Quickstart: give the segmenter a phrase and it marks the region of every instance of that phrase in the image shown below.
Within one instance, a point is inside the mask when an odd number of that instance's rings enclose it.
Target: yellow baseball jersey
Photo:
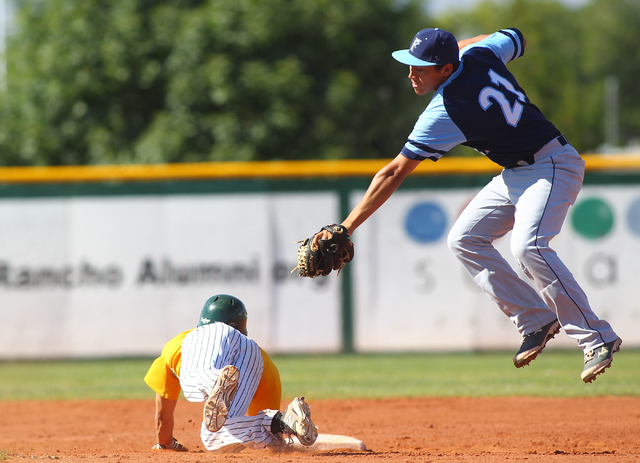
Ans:
[[[179,378],[181,361],[181,347],[184,339],[193,329],[181,333],[166,343],[160,355],[152,364],[144,378],[147,385],[159,395],[170,400],[178,400],[181,390]],[[254,416],[259,412],[266,409],[279,410],[281,401],[281,384],[279,371],[266,352],[260,348],[263,361],[263,369],[261,378],[246,415]]]
[[[181,390],[179,379],[179,375],[181,362],[181,346],[185,336],[194,330],[190,329],[176,336],[165,344],[160,357],[155,360],[148,371],[144,379],[148,386],[158,394],[166,399],[175,400],[179,398]]]
[[[255,416],[259,412],[267,409],[276,410],[280,410],[281,394],[281,382],[278,369],[265,351],[261,349],[263,361],[263,370],[261,378],[246,415]]]

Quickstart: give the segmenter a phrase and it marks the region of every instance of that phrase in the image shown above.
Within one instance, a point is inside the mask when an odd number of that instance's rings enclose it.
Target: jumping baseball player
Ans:
[[[435,90],[433,98],[416,123],[399,155],[375,175],[363,198],[342,223],[348,234],[353,232],[391,196],[407,175],[426,159],[436,161],[454,146],[461,144],[475,149],[504,168],[469,204],[453,226],[448,237],[448,245],[474,279],[516,326],[522,336],[522,342],[513,362],[519,368],[529,364],[561,328],[584,350],[584,367],[581,377],[584,382],[591,382],[611,364],[613,353],[618,351],[622,342],[608,323],[594,314],[584,293],[568,269],[549,245],[552,238],[559,233],[570,206],[576,199],[583,181],[584,162],[569,142],[529,99],[505,65],[524,54],[526,43],[520,30],[510,28],[458,42],[450,32],[437,29],[424,29],[416,34],[409,49],[394,51],[393,58],[409,67],[409,77],[415,94],[423,96]],[[491,243],[511,231],[511,253],[536,290],[519,277]],[[329,231],[321,230],[311,241],[313,248],[333,237]]]
[[[281,397],[281,385],[278,371],[266,352],[247,336],[247,312],[243,303],[235,297],[223,294],[210,297],[203,306],[197,328],[181,333],[166,344],[160,357],[155,360],[144,378],[146,383],[156,392],[156,425],[157,443],[153,446],[154,450],[188,451],[173,435],[174,412],[181,390],[188,401],[204,402],[201,439],[207,450],[227,452],[247,447],[255,449],[285,447],[294,434],[303,445],[312,445],[317,438],[317,428],[311,420],[309,406],[302,397],[294,399],[284,412],[279,412]]]

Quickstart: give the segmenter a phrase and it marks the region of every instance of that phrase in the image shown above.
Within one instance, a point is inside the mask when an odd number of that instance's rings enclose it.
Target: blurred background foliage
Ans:
[[[513,0],[483,1],[466,10],[430,17],[423,1],[409,0],[118,0],[21,0],[16,2],[16,26],[6,43],[6,70],[0,91],[0,165],[50,165],[218,161],[237,160],[383,158],[396,156],[429,97],[415,97],[407,78],[407,68],[389,57],[393,50],[407,47],[416,31],[426,27],[446,28],[462,39],[508,27],[518,27],[529,43],[524,57],[509,65],[533,102],[564,132],[581,152],[596,152],[604,142],[604,80],[615,75],[619,84],[619,143],[630,144],[640,135],[640,87],[635,83],[640,66],[640,2],[636,0],[592,0],[580,7],[569,7],[554,0]],[[470,155],[475,152],[461,146],[453,154]]]

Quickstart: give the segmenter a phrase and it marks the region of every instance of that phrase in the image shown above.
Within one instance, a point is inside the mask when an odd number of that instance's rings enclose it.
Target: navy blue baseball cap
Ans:
[[[399,50],[392,53],[393,58],[401,63],[412,66],[425,66],[442,65],[450,63],[454,64],[459,61],[459,50],[456,38],[449,32],[436,28],[434,28],[420,30],[414,38],[409,49]]]

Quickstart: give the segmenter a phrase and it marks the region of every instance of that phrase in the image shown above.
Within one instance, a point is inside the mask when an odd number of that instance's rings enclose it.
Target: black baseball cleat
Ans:
[[[545,347],[547,342],[555,336],[560,331],[560,325],[557,319],[529,334],[524,335],[519,349],[513,359],[514,364],[516,368],[520,368],[526,366],[537,357],[537,356]]]
[[[622,339],[618,338],[615,340],[600,346],[585,353],[584,358],[584,368],[581,377],[585,383],[589,383],[595,380],[597,375],[604,373],[605,370],[611,366],[613,354],[619,351],[622,343]]]

